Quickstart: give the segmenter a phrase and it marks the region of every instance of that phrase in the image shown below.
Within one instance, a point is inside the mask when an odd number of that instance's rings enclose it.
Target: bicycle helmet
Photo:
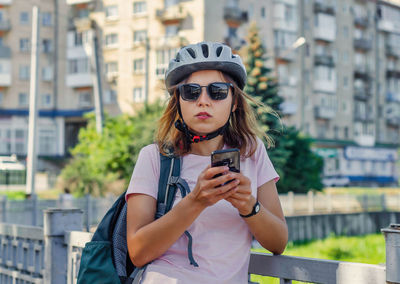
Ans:
[[[231,48],[225,44],[212,42],[201,42],[196,44],[192,44],[181,48],[178,52],[175,58],[171,60],[165,75],[165,82],[167,89],[177,84],[192,73],[201,70],[219,70],[231,76],[235,81],[240,89],[243,89],[245,85],[247,76],[245,67],[241,59],[238,55],[232,54]]]

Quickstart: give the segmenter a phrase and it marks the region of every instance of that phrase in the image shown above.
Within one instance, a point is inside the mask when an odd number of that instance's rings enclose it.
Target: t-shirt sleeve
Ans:
[[[159,152],[155,144],[151,144],[141,149],[136,163],[131,178],[125,197],[126,200],[128,200],[130,194],[135,193],[145,194],[157,199],[158,190],[158,186],[160,167],[160,163]]]
[[[275,170],[273,165],[269,158],[264,143],[260,140],[262,139],[257,139],[258,144],[257,149],[255,153],[255,156],[257,168],[257,188],[261,186],[267,182],[273,179],[276,183],[279,179],[279,176]]]

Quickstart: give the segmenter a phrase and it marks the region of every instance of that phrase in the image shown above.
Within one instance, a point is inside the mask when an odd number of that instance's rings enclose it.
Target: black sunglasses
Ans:
[[[213,82],[206,86],[202,86],[198,84],[194,83],[182,84],[177,86],[178,95],[180,95],[183,100],[190,101],[196,101],[200,97],[203,87],[206,87],[207,93],[212,100],[222,100],[226,99],[229,93],[229,89],[234,87],[233,84],[225,82]]]

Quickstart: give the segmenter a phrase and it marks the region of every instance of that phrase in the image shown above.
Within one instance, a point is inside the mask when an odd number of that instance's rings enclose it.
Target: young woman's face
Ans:
[[[181,95],[179,99],[183,118],[189,129],[200,135],[205,135],[214,131],[223,126],[227,122],[230,115],[232,103],[232,88],[230,88],[228,96],[222,100],[213,100],[207,93],[207,88],[201,88],[201,93],[199,97],[196,101],[189,101],[183,100]],[[226,82],[221,72],[214,70],[205,70],[192,73],[191,75],[185,83],[196,83],[202,86],[206,86],[215,82]],[[233,112],[235,109],[235,105],[232,110]]]

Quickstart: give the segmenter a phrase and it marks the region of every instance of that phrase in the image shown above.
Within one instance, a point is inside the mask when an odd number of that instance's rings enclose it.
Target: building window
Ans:
[[[23,65],[19,66],[19,79],[22,80],[29,80],[30,76],[30,66],[28,65]]]
[[[3,92],[0,92],[0,107],[1,107],[3,102],[4,94]]]
[[[52,14],[48,12],[43,12],[42,14],[41,12],[42,20],[42,26],[47,27],[53,26],[52,25]]]
[[[106,6],[105,9],[106,18],[109,19],[113,19],[118,18],[118,7],[117,5],[113,5],[111,6]]]
[[[15,146],[15,150],[16,154],[26,154],[26,140],[28,140],[24,137],[26,137],[26,130],[22,129],[15,129],[15,141],[14,139]]]
[[[51,107],[51,98],[52,100],[51,94],[42,94],[41,97],[41,106],[44,107]]]
[[[334,138],[337,139],[339,138],[339,127],[338,126],[334,126]]]
[[[164,0],[164,4],[167,9],[169,7],[177,4],[177,0]]]
[[[68,61],[68,74],[87,73],[89,73],[89,65],[88,58],[82,58],[78,59],[72,59]]]
[[[261,14],[261,17],[264,18],[266,17],[265,8],[266,7],[261,7],[261,12],[260,10]]]
[[[106,74],[118,73],[116,72],[118,72],[118,63],[114,61],[112,62],[107,62],[105,65],[105,70]]]
[[[139,31],[134,31],[134,42],[137,43],[142,42],[146,39],[147,35],[147,31],[145,30],[137,30]]]
[[[168,25],[167,27],[166,25],[165,31],[166,37],[176,36],[178,33],[179,28],[178,25]]]
[[[91,107],[92,105],[92,94],[89,92],[82,92],[80,93],[79,94],[79,107]]]
[[[133,89],[133,101],[136,102],[143,102],[144,100],[143,92],[143,88],[141,87],[137,87]]]
[[[134,14],[138,14],[145,13],[146,11],[146,2],[144,1],[137,1],[139,2],[134,2],[133,5],[133,12]]]
[[[28,25],[29,23],[29,13],[27,12],[21,12],[20,15],[20,24],[24,25]]]
[[[136,73],[143,73],[144,71],[144,59],[142,58],[138,59],[135,59],[133,62],[133,72]]]
[[[112,46],[116,46],[118,43],[118,34],[114,33],[110,34],[109,34],[105,36],[105,45],[108,47]]]
[[[56,154],[55,147],[57,144],[56,137],[56,133],[54,129],[40,129],[39,132],[39,154],[44,155],[52,155]]]
[[[19,41],[19,50],[22,52],[28,52],[30,49],[30,42],[28,38],[21,38]]]
[[[179,49],[167,49],[157,50],[156,53],[156,75],[159,77],[164,77],[166,70],[171,59],[174,58]]]
[[[111,89],[105,92],[105,95],[104,102],[109,104],[117,102],[117,92],[115,90]]]
[[[343,84],[345,88],[348,88],[349,84],[349,79],[346,75],[343,79]]]
[[[20,107],[24,107],[28,105],[28,95],[25,93],[19,93],[18,99],[18,103]]]
[[[45,81],[51,81],[53,77],[52,78],[53,74],[53,71],[51,66],[46,66],[48,67],[43,67],[42,70],[42,80]]]
[[[52,43],[51,39],[42,39],[42,49],[43,53],[50,53],[52,50]]]

